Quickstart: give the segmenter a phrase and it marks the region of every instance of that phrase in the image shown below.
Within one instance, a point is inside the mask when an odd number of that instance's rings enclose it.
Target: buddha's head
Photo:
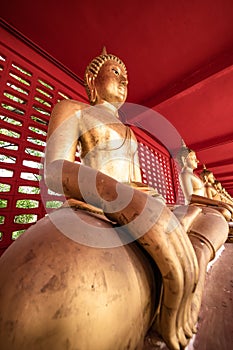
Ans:
[[[185,165],[186,166],[192,169],[196,169],[199,162],[196,156],[196,155],[195,151],[186,146],[182,139],[182,145],[176,155],[176,158],[182,169]]]
[[[89,100],[92,105],[103,103],[105,101],[110,103],[118,107],[124,103],[126,99],[127,95],[127,84],[128,86],[127,71],[125,65],[119,58],[111,54],[107,54],[106,50],[104,50],[101,55],[94,58],[91,62],[86,69],[85,74],[84,80],[87,93]]]
[[[208,183],[214,184],[215,180],[215,178],[213,172],[209,170],[204,166],[206,165],[203,165],[203,169],[201,173],[200,172],[200,176],[203,181],[203,182]]]
[[[214,185],[217,190],[217,191],[222,192],[222,188],[223,190],[221,182],[217,180],[215,180]]]

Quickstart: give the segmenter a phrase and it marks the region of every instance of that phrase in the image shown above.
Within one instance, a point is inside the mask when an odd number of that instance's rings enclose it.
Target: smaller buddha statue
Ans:
[[[201,173],[200,174],[201,179],[202,177],[206,191],[206,197],[219,203],[219,207],[218,210],[224,215],[228,222],[232,219],[233,209],[232,207],[233,203],[228,199],[227,198],[221,186],[221,192],[217,190],[215,184],[216,180],[214,175],[213,172],[208,169],[207,169],[205,165],[203,165],[203,169]]]
[[[201,178],[194,174],[194,170],[196,169],[199,162],[196,156],[195,151],[187,147],[183,142],[182,146],[178,152],[176,157],[181,167],[180,178],[180,183],[185,199],[186,205],[175,208],[173,212],[178,218],[185,229],[193,246],[198,260],[199,268],[199,279],[192,305],[192,315],[198,314],[200,307],[205,280],[205,276],[208,263],[214,259],[216,253],[223,245],[227,238],[229,228],[226,221],[229,221],[231,214],[227,209],[219,206],[219,201],[207,198],[207,178]]]
[[[227,198],[229,201],[230,199],[230,204],[232,204],[233,206],[233,199],[230,195],[226,190],[225,188],[222,188],[222,191],[226,199]]]
[[[201,196],[206,196],[206,192],[205,187],[203,182],[194,172],[198,165],[199,161],[197,158],[195,151],[187,147],[183,142],[182,146],[176,156],[177,160],[181,167],[180,178],[180,183],[185,199],[185,204],[189,204],[191,197],[193,194]]]
[[[218,192],[214,186],[215,178],[213,174],[210,170],[206,169],[205,165],[203,166],[203,170],[200,175],[200,177],[195,174],[194,171],[197,168],[199,161],[196,156],[195,151],[189,148],[185,145],[184,141],[182,141],[182,145],[180,149],[177,153],[176,158],[181,168],[180,176],[179,177],[180,183],[184,196],[186,205],[191,204],[205,205],[212,206],[217,210],[224,216],[227,221],[230,221],[233,213],[232,208],[226,202],[223,202]]]
[[[219,194],[221,197],[222,199],[223,195],[223,191],[222,193],[223,190],[221,182],[217,180],[215,180],[214,185],[214,186],[216,190]]]
[[[221,182],[217,180],[216,179],[213,185],[217,192],[218,192],[218,197],[219,195],[220,200],[226,203],[228,203],[232,205],[233,205],[233,201],[231,197],[227,194],[225,190],[222,186]]]
[[[223,201],[230,204],[231,205],[233,205],[233,199],[230,195],[226,190],[223,186],[222,188],[222,185],[218,180],[217,187],[216,189],[221,192],[222,197],[222,201]]]
[[[208,170],[205,165],[203,165],[203,169],[200,175],[201,178],[204,183],[204,184],[206,191],[206,196],[211,199],[220,200],[221,200],[221,196],[219,196],[218,192],[215,187],[214,185],[216,180],[212,171]]]

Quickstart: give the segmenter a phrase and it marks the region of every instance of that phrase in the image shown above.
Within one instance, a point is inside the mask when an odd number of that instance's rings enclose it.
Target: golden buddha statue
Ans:
[[[223,205],[222,206],[223,215],[225,215],[226,212],[226,219],[229,221],[233,215],[233,202],[228,199],[224,193],[223,189],[221,187],[221,192],[217,189],[215,185],[216,181],[215,177],[212,171],[208,170],[205,165],[203,165],[203,169],[200,175],[204,184],[206,191],[206,197],[210,199],[212,199],[219,202],[219,206]],[[231,216],[228,218],[229,214]],[[227,211],[229,212],[227,215]],[[219,184],[218,187],[219,189]],[[226,209],[223,208],[225,207]]]
[[[187,147],[183,144],[182,148],[179,151],[177,155],[177,159],[181,167],[181,171],[179,176],[180,182],[181,187],[184,195],[185,200],[185,204],[189,204],[190,202],[191,197],[193,194],[201,196],[206,196],[205,187],[202,180],[196,175],[195,176],[194,170],[197,168],[199,161],[196,156],[196,153],[191,149]]]
[[[177,153],[176,157],[181,169],[179,178],[181,187],[184,195],[185,200],[185,204],[189,204],[193,201],[196,201],[196,203],[208,205],[213,206],[224,215],[227,221],[231,219],[232,208],[226,204],[222,204],[222,202],[226,202],[214,186],[215,182],[215,178],[212,172],[207,169],[203,164],[203,170],[200,174],[200,177],[195,174],[194,171],[197,168],[199,161],[196,156],[195,151],[187,147],[182,140],[183,143],[181,148]],[[207,198],[211,200],[207,201]]]
[[[219,194],[219,195],[222,200],[224,196],[223,194],[223,190],[221,182],[216,179],[215,179],[214,183],[214,187]]]
[[[206,189],[206,196],[211,199],[220,200],[221,200],[221,198],[218,194],[218,192],[214,186],[215,180],[216,180],[212,171],[208,170],[205,165],[203,165],[203,169],[201,173],[200,172],[200,177],[201,177],[203,182]]]
[[[222,187],[222,192],[224,196],[224,200],[226,200],[226,202],[227,202],[232,205],[233,205],[233,199],[232,197],[224,187]]]
[[[59,350],[78,347],[84,350],[93,349],[93,344],[100,350],[142,349],[144,338],[151,326],[158,332],[171,350],[177,350],[187,345],[195,330],[206,268],[200,268],[200,256],[209,261],[218,245],[224,240],[225,221],[218,217],[216,221],[216,228],[222,227],[222,237],[206,239],[204,247],[198,225],[193,226],[193,246],[186,232],[188,228],[184,220],[179,222],[177,213],[173,213],[157,193],[141,183],[141,175],[138,159],[136,139],[132,131],[119,120],[118,110],[126,100],[128,80],[124,63],[115,56],[104,52],[90,63],[85,74],[85,82],[91,106],[72,100],[63,100],[54,107],[49,124],[45,162],[45,177],[48,187],[55,192],[64,194],[67,200],[64,206],[36,223],[9,248],[0,260],[0,295],[5,297],[0,298],[2,314],[2,324],[12,324],[14,329],[8,337],[0,327],[0,342],[6,344],[4,350],[55,348]],[[81,156],[81,163],[75,163],[77,149]],[[21,290],[20,295],[14,304],[15,290]],[[6,294],[11,285],[13,274],[15,283],[10,293]],[[198,209],[192,217],[191,224],[202,209]],[[35,321],[28,324],[28,315]],[[192,183],[199,189],[194,177]]]
[[[206,196],[209,198],[227,203],[232,206],[233,205],[233,201],[232,199],[222,186],[220,182],[216,180],[214,175],[212,171],[208,170],[205,165],[203,165],[203,169],[200,175],[204,183],[206,190]]]
[[[184,143],[177,154],[177,160],[181,167],[180,178],[180,182],[183,192],[187,209],[185,210],[185,206],[176,208],[173,212],[176,215],[188,234],[196,253],[199,265],[199,282],[197,287],[193,304],[193,313],[198,313],[200,308],[205,279],[205,275],[208,263],[213,260],[217,252],[227,240],[229,229],[227,222],[232,217],[228,207],[223,208],[221,202],[212,199],[207,199],[207,193],[205,184],[201,178],[194,174],[194,170],[196,169],[199,162],[196,155],[195,151],[189,148]]]
[[[125,65],[115,56],[104,53],[93,60],[87,68],[85,75],[85,82],[91,106],[87,108],[84,104],[68,100],[60,102],[53,110],[48,130],[48,141],[46,155],[46,180],[49,188],[57,192],[63,192],[67,196],[76,200],[82,200],[84,195],[86,202],[102,210],[107,218],[119,225],[124,225],[130,233],[152,257],[160,269],[163,280],[163,294],[159,314],[156,319],[157,329],[171,349],[179,349],[180,345],[185,346],[192,334],[196,320],[188,319],[194,290],[198,280],[198,268],[194,251],[190,242],[176,218],[166,206],[160,196],[148,197],[145,193],[145,186],[141,186],[141,176],[137,152],[136,140],[133,132],[118,120],[118,109],[126,101],[128,80]],[[83,180],[81,194],[77,178],[80,165],[73,162],[77,148],[79,148],[82,163],[88,167],[84,170],[92,175],[97,191],[90,193],[90,175],[85,176],[89,181],[85,185]],[[123,209],[111,208],[111,202],[116,202],[116,179],[118,188],[124,185],[124,197],[132,196],[132,200]],[[143,192],[133,191],[131,187],[124,184],[132,184],[132,188],[143,189]],[[98,173],[91,171],[91,169],[98,170]]]

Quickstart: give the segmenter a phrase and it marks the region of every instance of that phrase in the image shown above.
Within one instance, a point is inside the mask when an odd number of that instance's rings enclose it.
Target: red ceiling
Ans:
[[[92,58],[100,53],[102,46],[106,46],[108,51],[119,56],[127,65],[129,76],[129,92],[128,101],[150,107],[159,112],[172,123],[188,145],[196,150],[201,163],[205,163],[233,196],[233,75],[233,0],[148,0],[143,2],[135,0],[120,0],[114,3],[106,0],[87,0],[83,1],[71,0],[65,2],[40,0],[36,2],[12,0],[1,4],[1,15],[3,19],[65,66],[81,79],[87,64]],[[149,124],[154,122],[152,116]]]

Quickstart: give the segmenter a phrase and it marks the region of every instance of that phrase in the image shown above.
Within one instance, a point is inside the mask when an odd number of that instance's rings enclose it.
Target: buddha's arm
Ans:
[[[180,174],[180,182],[186,202],[188,202],[189,203],[191,196],[193,193],[193,187],[192,180],[190,174],[184,172]]]
[[[134,165],[135,163],[133,174],[133,178],[132,180],[136,182],[140,182],[142,181],[141,172],[139,158],[138,154],[137,152],[134,156]]]
[[[212,187],[213,186],[207,183],[205,187],[206,189],[206,196],[210,199],[214,199],[214,194],[216,194],[216,192],[214,188]]]
[[[45,181],[49,188],[57,192],[62,192],[61,185],[58,180],[53,163],[59,160],[66,160],[71,162],[75,162],[75,156],[77,148],[77,142],[80,132],[79,118],[78,117],[83,105],[71,100],[64,100],[57,104],[54,108],[52,112],[50,120],[48,129],[46,149],[45,156]]]
[[[196,204],[194,203],[199,204],[216,207],[217,209],[217,207],[221,208],[221,207],[226,209],[227,210],[231,213],[233,213],[233,207],[227,203],[217,200],[215,200],[210,198],[197,195],[194,194],[191,196],[190,203]]]

